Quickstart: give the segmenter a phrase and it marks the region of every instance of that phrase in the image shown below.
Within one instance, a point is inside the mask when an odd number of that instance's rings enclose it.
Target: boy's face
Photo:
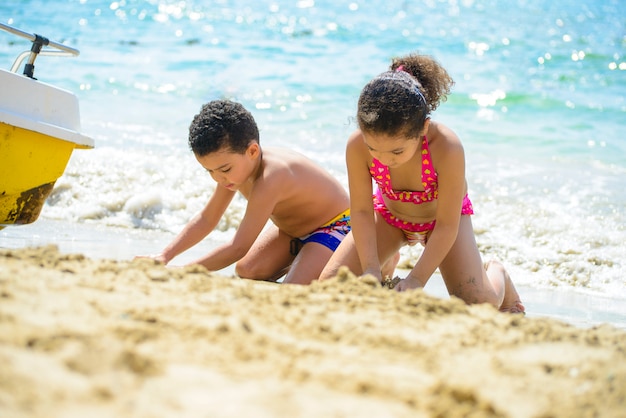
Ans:
[[[221,150],[202,156],[195,155],[198,161],[210,174],[215,181],[220,185],[232,191],[237,191],[241,185],[245,183],[253,176],[256,166],[257,159],[260,154],[260,149],[258,143],[252,143],[243,154],[237,153],[230,150]]]

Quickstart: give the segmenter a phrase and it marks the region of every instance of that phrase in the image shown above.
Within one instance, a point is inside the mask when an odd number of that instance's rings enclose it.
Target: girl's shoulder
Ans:
[[[360,129],[357,129],[351,133],[348,139],[348,146],[355,144],[362,143],[363,141],[363,135]]]
[[[439,149],[444,150],[451,150],[457,148],[462,148],[462,144],[457,134],[449,127],[439,122],[431,122],[427,133],[428,145],[431,151]]]
[[[357,129],[349,136],[346,147],[346,154],[348,159],[368,161],[371,162],[371,156],[368,148],[364,140],[363,135],[361,131]]]
[[[463,146],[458,136],[452,129],[441,123],[431,122],[428,132],[428,145],[435,168],[438,170],[449,161],[457,163],[462,160],[464,160],[464,151]]]
[[[362,131],[358,129],[353,132],[350,135],[347,142],[347,149],[356,151],[359,150],[363,150],[367,151],[367,148]]]

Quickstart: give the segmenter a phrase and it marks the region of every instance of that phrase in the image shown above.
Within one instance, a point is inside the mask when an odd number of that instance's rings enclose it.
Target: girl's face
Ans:
[[[400,166],[412,159],[419,150],[421,142],[418,138],[408,138],[404,136],[397,136],[397,137],[378,134],[371,134],[363,133],[364,141],[368,148],[371,155],[383,164],[391,168]]]
[[[254,173],[256,165],[257,158],[260,153],[260,149],[258,143],[254,143],[249,146],[244,154],[236,153],[229,150],[222,150],[214,152],[201,156],[196,155],[196,159],[209,173],[214,180],[221,186],[233,191],[237,191],[241,185],[247,182]]]

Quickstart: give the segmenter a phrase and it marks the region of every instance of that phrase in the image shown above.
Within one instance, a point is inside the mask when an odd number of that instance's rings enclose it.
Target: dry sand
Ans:
[[[54,246],[34,249],[0,251],[0,417],[491,417],[624,417],[626,412],[626,332],[608,325],[585,330],[551,319],[502,314],[488,306],[467,306],[457,300],[437,299],[417,290],[400,294],[344,272],[335,280],[306,286],[272,284],[210,275],[201,267],[168,269],[149,260],[123,261],[93,260],[77,255],[60,254]]]

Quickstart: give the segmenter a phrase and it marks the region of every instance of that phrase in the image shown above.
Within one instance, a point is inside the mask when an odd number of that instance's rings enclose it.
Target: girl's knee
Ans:
[[[455,291],[450,292],[450,296],[454,296],[459,298],[469,305],[474,304],[478,304],[487,303],[492,305],[497,308],[500,304],[497,296],[494,292],[483,289],[482,291],[478,291],[478,289],[472,289],[462,288]]]
[[[318,279],[320,281],[327,280],[331,278],[335,277],[340,267],[340,266],[332,257],[326,264],[322,270]]]
[[[489,272],[489,271],[501,273],[507,272],[504,266],[499,260],[495,259],[490,259],[484,263],[484,267],[485,271]]]
[[[499,308],[501,301],[501,296],[498,291],[501,285],[495,286],[492,279],[480,267],[474,274],[466,275],[468,273],[458,275],[456,280],[451,280],[449,276],[444,278],[450,294],[459,298],[468,304],[478,304],[487,303]],[[492,269],[497,267],[495,264]]]

